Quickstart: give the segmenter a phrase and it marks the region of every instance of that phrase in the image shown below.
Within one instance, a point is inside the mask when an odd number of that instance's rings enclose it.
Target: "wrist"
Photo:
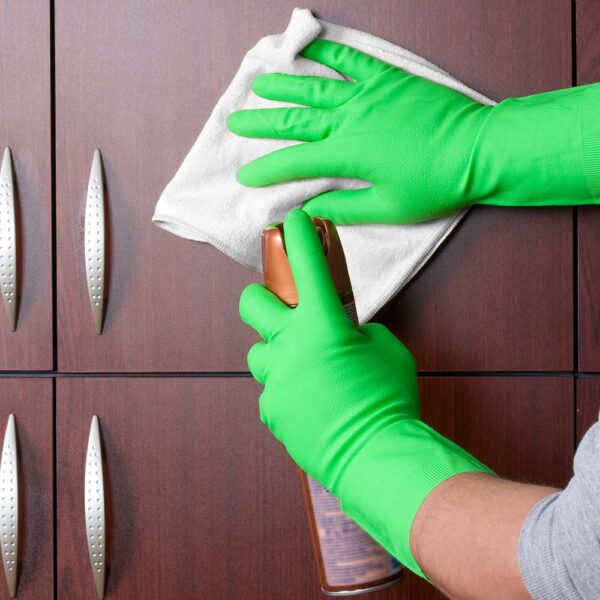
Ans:
[[[597,199],[600,188],[600,144],[598,140],[600,104],[600,83],[548,92],[520,98],[508,98],[494,107],[482,126],[473,149],[467,193],[473,202],[509,206],[537,206],[587,204]]]
[[[419,507],[431,491],[443,481],[459,473],[468,472],[493,472],[467,452],[419,420],[413,419],[393,423],[372,437],[348,464],[332,492],[339,498],[342,509],[366,531],[409,569],[425,578],[410,549],[410,533],[412,524]]]

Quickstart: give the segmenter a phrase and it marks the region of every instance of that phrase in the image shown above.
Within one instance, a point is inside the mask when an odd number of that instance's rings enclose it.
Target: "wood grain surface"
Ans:
[[[589,372],[600,372],[600,258],[598,250],[600,246],[600,206],[592,206],[578,209],[578,261],[579,275],[578,280],[579,302],[579,370]],[[593,0],[578,0],[576,4],[577,58],[577,84],[583,84],[600,81],[600,3]]]
[[[582,377],[577,380],[577,407],[576,440],[578,444],[591,426],[598,422],[600,409],[600,378],[586,378]]]
[[[246,371],[245,353],[254,336],[237,316],[237,299],[244,284],[259,277],[210,248],[154,228],[149,219],[161,191],[174,174],[221,94],[226,88],[246,51],[262,36],[285,30],[294,2],[231,1],[198,3],[156,4],[149,10],[147,2],[78,3],[56,0],[56,64],[58,295],[58,368],[69,371]],[[422,370],[566,370],[572,367],[572,227],[570,210],[516,211],[483,208],[472,212],[431,266],[379,318],[412,344]],[[311,7],[322,18],[367,30],[426,56],[470,85],[496,99],[566,86],[571,82],[570,5],[566,0],[491,3],[426,1],[420,2],[388,0],[372,4],[353,0],[349,2],[315,2]],[[94,334],[85,287],[82,228],[84,197],[92,155],[97,146],[103,153],[106,169],[109,239],[108,298],[104,334]]]
[[[57,459],[61,476],[58,483],[58,590],[60,599],[92,600],[95,596],[86,547],[82,482],[85,453],[92,414],[98,414],[104,448],[110,507],[107,517],[109,565],[107,597],[113,600],[206,599],[216,600],[289,598],[298,600],[319,597],[296,467],[258,418],[257,400],[259,387],[251,378],[125,378],[66,378],[57,381]]]
[[[159,230],[150,221],[158,196],[176,171],[246,53],[260,37],[285,30],[295,3],[247,0],[152,2],[137,0],[104,2],[55,0],[56,298],[52,291],[50,3],[32,2],[0,4],[0,149],[9,144],[14,153],[22,250],[22,307],[17,332],[11,333],[0,313],[0,371],[53,369],[52,303],[57,302],[56,457],[56,531],[53,527],[52,380],[14,376],[0,378],[0,434],[10,411],[16,415],[23,461],[26,519],[19,598],[54,599],[53,563],[56,559],[58,600],[96,599],[86,547],[83,504],[84,459],[92,414],[98,414],[105,451],[109,539],[108,600],[317,600],[323,597],[318,589],[296,469],[284,449],[258,420],[257,400],[261,387],[239,372],[247,371],[246,352],[257,337],[238,317],[237,302],[244,285],[261,277],[209,247]],[[600,378],[572,376],[575,369],[600,373],[600,219],[598,207],[531,209],[475,207],[414,281],[376,316],[413,350],[419,367],[423,419],[505,477],[560,486],[568,482],[575,445],[599,414]],[[580,83],[600,80],[600,4],[594,0],[576,0],[576,54],[572,53],[572,3],[568,0],[477,2],[473,0],[381,0],[377,2],[316,0],[310,5],[317,17],[373,33],[422,55],[495,100],[569,86],[575,78]],[[85,283],[83,237],[85,192],[94,148],[103,152],[107,189],[108,263],[106,320],[102,336],[94,332]],[[410,572],[400,585],[356,600],[439,600],[443,595]],[[540,371],[536,376],[501,375],[503,371]],[[89,373],[121,372],[127,376],[83,376]],[[202,376],[169,376],[173,373],[204,372]],[[52,534],[56,534],[57,556],[53,557]],[[156,370],[158,377],[135,376]]]
[[[105,454],[108,496],[109,562],[107,597],[113,599],[243,600],[320,599],[296,470],[284,449],[259,421],[257,403],[260,387],[250,378],[174,377],[70,377],[57,380],[58,550],[58,598],[94,599],[94,592],[86,550],[82,481],[87,440],[92,414],[99,416]],[[423,418],[505,476],[560,485],[568,481],[573,447],[573,430],[563,426],[573,419],[572,381],[567,377],[511,378],[493,377],[422,378]],[[442,597],[433,588],[409,574],[404,582],[390,590],[360,597],[382,600]]]
[[[388,326],[413,351],[420,371],[571,370],[573,362],[572,235],[570,229],[571,209],[535,209],[488,207],[474,207],[465,221],[412,282],[374,318]]]
[[[579,362],[578,369],[585,372],[600,372],[600,258],[598,251],[600,247],[600,206],[578,208],[578,258],[579,272],[578,276],[579,306],[578,318],[579,338],[578,348]]]
[[[41,378],[1,377],[0,384],[0,451],[2,447],[8,416],[14,413],[20,464],[19,476],[20,492],[19,578],[17,592],[18,600],[52,600],[54,596],[54,535],[53,516],[54,512],[53,493],[53,429],[52,378]],[[0,566],[0,596],[2,600],[9,598],[4,578],[3,566]]]
[[[53,327],[52,242],[51,210],[52,206],[51,163],[53,150],[51,145],[50,18],[50,5],[47,1],[33,0],[29,2],[0,2],[0,162],[6,146],[11,147],[14,173],[17,249],[17,285],[20,298],[16,332],[11,331],[0,298],[0,370],[51,370],[53,366],[52,331]]]

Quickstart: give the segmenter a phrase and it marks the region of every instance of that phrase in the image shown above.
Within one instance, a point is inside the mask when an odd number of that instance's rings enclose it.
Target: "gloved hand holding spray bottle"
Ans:
[[[378,590],[394,584],[403,577],[402,565],[341,511],[338,500],[316,481],[300,470],[301,480],[315,558],[321,588],[326,594],[349,595]],[[282,222],[266,228],[261,235],[265,287],[273,293],[288,306],[292,308],[298,306],[298,293],[286,253]],[[331,276],[344,308],[354,324],[359,325],[352,290],[342,246],[336,229],[331,221],[316,217],[312,219],[322,244]]]
[[[285,248],[298,296],[296,308],[289,307],[261,284],[252,284],[243,291],[240,300],[240,316],[257,331],[263,340],[252,347],[248,355],[248,365],[255,379],[266,386],[259,400],[260,419],[284,445],[297,464],[339,500],[341,510],[406,567],[425,577],[412,554],[409,541],[411,525],[423,500],[442,481],[459,473],[490,470],[467,452],[420,421],[415,361],[408,349],[382,325],[371,323],[357,327],[345,308],[330,272],[321,239],[331,240],[331,230],[320,237],[309,216],[303,210],[293,209],[284,222]],[[338,587],[342,593],[353,592],[354,585],[330,586],[325,582],[324,589]],[[360,586],[373,587],[374,580],[358,579]]]

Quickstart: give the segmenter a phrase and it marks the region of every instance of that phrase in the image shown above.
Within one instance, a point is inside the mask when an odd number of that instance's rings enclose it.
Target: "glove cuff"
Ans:
[[[591,204],[600,194],[600,143],[598,133],[600,129],[600,84],[592,84],[522,97],[506,99],[494,107],[480,130],[472,156],[472,173],[467,194],[475,203],[511,206],[541,206]]]
[[[404,420],[392,424],[373,436],[345,468],[333,492],[339,498],[342,509],[348,515],[403,564],[421,577],[427,578],[414,558],[410,546],[410,531],[418,509],[431,491],[443,481],[460,473],[477,471],[494,473],[470,454],[419,420]]]
[[[591,196],[597,201],[600,201],[600,84],[596,84],[588,88],[587,96],[587,100],[582,108],[581,129],[582,151],[582,159],[583,167]]]

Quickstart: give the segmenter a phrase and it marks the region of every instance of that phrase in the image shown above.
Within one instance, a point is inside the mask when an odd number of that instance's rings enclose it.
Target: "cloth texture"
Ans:
[[[597,600],[600,595],[600,424],[596,422],[587,432],[580,443],[574,459],[574,475],[565,489],[542,499],[531,509],[522,527],[519,543],[519,561],[521,572],[529,592],[534,600]]]
[[[165,187],[155,207],[151,223],[181,237],[209,243],[235,260],[261,272],[260,233],[268,224],[283,220],[291,208],[300,206],[315,194],[334,189],[355,189],[368,186],[367,182],[355,179],[328,178],[308,179],[258,188],[245,187],[236,181],[235,173],[241,166],[262,155],[297,142],[288,140],[240,138],[226,128],[226,118],[233,110],[295,105],[261,99],[251,91],[251,82],[259,73],[274,72],[301,75],[313,75],[344,79],[338,72],[297,55],[309,42],[318,37],[344,43],[412,73],[455,89],[482,103],[495,104],[492,100],[469,88],[435,65],[404,49],[373,35],[316,19],[308,9],[295,8],[285,33],[263,38],[247,53],[230,85],[218,102],[195,142],[171,181]],[[366,322],[413,277],[458,223],[465,213],[465,208],[447,217],[411,225],[391,225],[369,224],[337,227],[345,252],[360,323]]]

